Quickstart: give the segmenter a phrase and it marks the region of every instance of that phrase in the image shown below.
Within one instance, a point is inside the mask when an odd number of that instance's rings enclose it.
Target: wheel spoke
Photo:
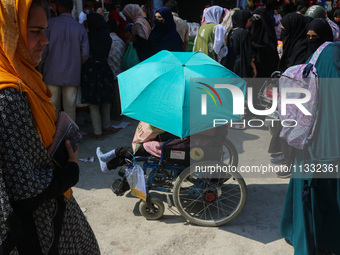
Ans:
[[[237,201],[233,200],[227,197],[222,197],[220,198],[219,199],[219,200],[224,201],[225,200],[229,200],[227,201],[231,202],[235,204],[238,204],[240,199],[240,197],[235,197],[239,200]]]
[[[203,213],[201,214],[204,215],[205,215],[205,219],[207,219],[206,214],[207,209],[212,205],[210,203],[207,207],[205,202],[204,201],[203,205],[204,203],[204,208],[200,211],[196,214],[198,214],[203,211],[205,212]],[[199,218],[202,219],[202,217]]]
[[[224,216],[229,216],[229,213],[227,213],[226,215],[225,210],[221,209],[221,210],[224,214]],[[222,209],[223,207],[223,203],[222,205],[219,198],[217,201],[219,205],[220,203],[221,207]],[[218,216],[220,219],[219,209],[218,211]]]
[[[193,205],[192,207],[193,209],[194,205],[196,205],[197,202],[201,202],[202,203],[199,199],[201,198],[201,196],[195,199],[187,198],[183,198],[183,197],[179,199],[181,200],[188,201],[186,200],[193,201],[185,207],[182,208],[185,209],[192,205]]]
[[[231,211],[235,210],[235,207],[230,206],[226,204],[224,206],[222,203],[222,207],[229,207],[229,208],[233,210]],[[220,210],[225,211],[223,209]],[[215,206],[215,207],[219,208],[216,206]]]
[[[210,209],[210,205],[211,205],[213,204],[209,204],[208,208],[207,208],[211,217],[211,219],[215,219],[214,218],[211,213]]]
[[[241,187],[237,186],[233,188],[224,192],[224,194],[230,194],[231,195],[235,193],[230,193],[233,191],[237,189],[238,191],[240,188]]]
[[[206,219],[206,206],[205,201],[203,204],[203,209],[197,213],[200,214],[198,213],[203,211],[202,216],[204,215],[205,217],[204,219]],[[203,218],[201,217],[200,217],[201,219]]]
[[[191,203],[187,206],[183,208],[185,211],[189,211],[187,212],[190,213],[190,211],[192,211],[187,207],[191,206],[191,209],[193,209],[198,201],[195,201]],[[189,209],[187,210],[187,208]]]
[[[223,197],[227,199],[231,198],[235,198],[239,199],[240,197],[240,193],[232,193],[234,194],[228,193],[223,193]]]

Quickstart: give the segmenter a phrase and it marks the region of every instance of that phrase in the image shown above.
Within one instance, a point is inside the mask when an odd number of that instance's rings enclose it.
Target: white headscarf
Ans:
[[[219,24],[220,22],[220,20],[224,10],[222,7],[218,6],[214,6],[207,8],[204,14],[206,24],[207,23],[212,23]]]
[[[228,52],[228,48],[224,45],[224,40],[227,33],[227,30],[221,25],[219,24],[216,26],[215,35],[213,48],[216,54],[217,54],[218,62],[220,62],[222,58],[226,56]]]

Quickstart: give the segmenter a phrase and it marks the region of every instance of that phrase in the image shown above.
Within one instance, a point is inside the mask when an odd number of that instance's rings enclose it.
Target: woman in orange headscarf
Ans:
[[[72,195],[66,198],[63,193],[76,184],[79,178],[78,151],[74,152],[69,142],[65,143],[68,153],[68,163],[64,169],[55,170],[51,159],[46,149],[52,143],[55,130],[56,117],[54,113],[54,105],[50,102],[51,93],[42,81],[42,75],[34,69],[39,63],[44,46],[49,43],[44,32],[47,25],[46,15],[40,0],[8,0],[0,2],[0,209],[0,254],[9,254],[15,249],[21,254],[83,254],[99,254],[98,244],[86,219]]]

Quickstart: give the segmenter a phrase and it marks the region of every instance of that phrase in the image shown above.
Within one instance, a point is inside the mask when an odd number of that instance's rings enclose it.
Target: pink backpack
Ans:
[[[280,76],[279,83],[280,96],[278,102],[278,108],[280,115],[281,121],[285,121],[285,125],[282,129],[280,136],[285,139],[289,145],[302,150],[309,142],[312,138],[317,118],[318,102],[318,76],[316,68],[314,66],[323,49],[332,42],[324,42],[312,56],[309,62],[305,64],[296,65],[289,68]],[[294,104],[286,104],[286,115],[282,115],[281,108],[281,90],[284,88],[301,88],[308,89],[311,94],[311,99],[302,105],[312,114],[310,115],[306,115]],[[304,98],[306,94],[298,93],[287,93],[287,98],[292,99]],[[294,120],[296,121],[289,121]]]

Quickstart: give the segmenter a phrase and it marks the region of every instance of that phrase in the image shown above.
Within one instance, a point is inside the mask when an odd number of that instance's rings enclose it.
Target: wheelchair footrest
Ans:
[[[114,193],[118,196],[122,196],[124,195],[126,191],[130,190],[130,187],[126,179],[127,178],[122,178],[124,179],[116,179],[112,184],[111,188],[113,192]]]

